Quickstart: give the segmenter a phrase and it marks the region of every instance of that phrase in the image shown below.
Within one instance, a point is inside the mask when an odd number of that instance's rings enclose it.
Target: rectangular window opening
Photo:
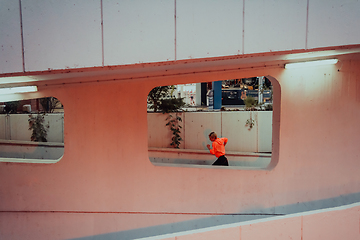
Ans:
[[[60,160],[64,153],[64,109],[62,104],[56,97],[44,97],[46,98],[31,99],[0,103],[0,162],[46,163],[54,163]]]
[[[148,137],[148,152],[151,163],[158,166],[168,166],[208,168],[219,167],[212,165],[218,158],[211,154],[207,147],[208,143],[212,147],[209,137],[210,132],[216,132],[218,138],[228,138],[225,155],[228,160],[229,166],[220,166],[221,168],[240,169],[269,169],[275,166],[277,162],[276,156],[278,144],[273,144],[273,139],[278,136],[278,127],[274,127],[273,122],[274,108],[279,108],[280,101],[272,101],[277,92],[278,87],[273,87],[274,78],[265,76],[247,78],[223,80],[215,82],[205,82],[179,85],[163,86],[156,87],[149,92],[147,101]],[[279,115],[279,110],[274,112]]]

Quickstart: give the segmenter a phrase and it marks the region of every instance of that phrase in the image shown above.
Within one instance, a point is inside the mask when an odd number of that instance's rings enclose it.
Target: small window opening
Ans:
[[[216,167],[212,165],[218,158],[208,151],[207,145],[213,145],[208,136],[212,132],[216,132],[218,138],[228,138],[225,155],[229,164],[228,168],[249,169],[268,169],[274,166],[277,149],[277,144],[273,145],[273,138],[278,137],[277,128],[273,126],[274,89],[271,77],[260,76],[249,78],[224,80],[216,82],[207,82],[156,87],[149,92],[147,101],[148,107],[148,133],[149,159],[154,165],[163,166],[202,167]]]
[[[51,97],[25,100],[0,103],[0,162],[15,162],[38,163],[53,163],[60,160],[64,153],[64,109],[62,104],[57,98]]]

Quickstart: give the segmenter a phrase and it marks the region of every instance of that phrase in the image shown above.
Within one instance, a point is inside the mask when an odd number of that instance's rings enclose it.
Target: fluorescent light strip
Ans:
[[[338,61],[338,59],[327,59],[327,60],[309,61],[305,62],[301,62],[291,63],[285,64],[285,68],[287,69],[300,68],[307,67],[311,67],[325,65],[336,64]]]
[[[0,95],[5,94],[12,94],[19,93],[36,92],[37,90],[37,86],[24,86],[20,87],[6,88],[0,88]]]

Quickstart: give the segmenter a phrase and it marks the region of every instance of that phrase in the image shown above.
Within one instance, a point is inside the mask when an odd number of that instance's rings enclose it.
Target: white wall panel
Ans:
[[[6,116],[8,115],[2,114],[0,116],[0,139],[6,139]]]
[[[306,40],[306,23],[307,1],[289,0],[259,0],[255,1],[246,1],[245,6],[245,23],[244,52],[245,54],[252,53],[276,51],[298,49],[304,49]]]
[[[64,0],[60,1],[50,0],[28,0],[22,2],[24,39],[25,59],[25,67],[26,71],[33,71],[42,70],[100,66],[102,65],[101,15],[101,6],[99,0]]]
[[[184,122],[184,126],[183,126],[185,134],[185,149],[196,149],[207,150],[207,144],[212,144],[208,137],[209,133],[213,131],[217,133],[218,137],[222,137],[221,124],[221,115],[217,112],[198,113],[194,112],[188,112],[185,116]],[[185,130],[188,129],[188,131]]]
[[[22,114],[12,114],[10,120],[10,127],[11,139],[9,140],[15,140],[30,141],[32,132],[33,131],[29,130],[28,117],[26,114],[25,116]]]
[[[166,114],[147,113],[148,123],[148,146],[150,147],[163,148],[169,148],[172,141],[172,139],[171,141],[172,136],[171,132],[166,124],[169,121],[165,119],[169,116]],[[180,148],[184,148],[184,146],[183,141],[180,145]],[[184,134],[182,130],[181,136],[184,140]],[[179,116],[183,118],[183,114],[179,114],[181,115]]]
[[[243,0],[237,0],[212,1],[205,0],[177,0],[176,12],[177,12],[176,28],[177,32],[176,48],[177,54],[177,59],[198,58],[242,54],[242,27],[243,5]]]
[[[256,126],[258,131],[258,149],[256,149],[260,152],[272,152],[272,138],[273,126],[272,128],[273,116],[272,118],[273,112],[271,111],[259,111],[257,114],[258,119],[257,120]]]
[[[23,71],[22,50],[21,40],[20,17],[19,1],[1,1],[0,10],[0,73],[4,73],[19,72]]]
[[[175,5],[173,0],[154,0],[150,1],[146,0],[106,0],[103,2],[104,20],[104,59],[105,65],[115,65],[148,62],[155,62],[173,60],[175,59],[175,26],[174,21]]]
[[[327,0],[326,3],[322,0],[310,0],[309,5],[309,18],[308,41],[308,48],[324,47],[340,45],[359,44],[360,40],[359,21],[360,23],[360,1],[352,0]]]
[[[223,116],[222,121],[222,133],[224,137],[230,139],[226,146],[226,150],[231,151],[235,151],[240,152],[238,151],[251,152],[257,152],[258,148],[257,144],[258,132],[256,127],[253,127],[250,131],[246,125],[246,121],[251,118],[257,122],[257,118],[258,112],[252,112],[248,111],[246,112],[222,112]]]

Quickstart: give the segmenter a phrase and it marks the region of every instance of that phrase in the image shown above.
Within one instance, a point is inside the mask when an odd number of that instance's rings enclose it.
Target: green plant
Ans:
[[[255,121],[256,120],[252,119],[252,115],[251,111],[254,111],[258,105],[256,99],[250,96],[249,96],[244,100],[245,106],[245,110],[250,111],[250,117],[251,118],[247,119],[245,126],[249,127],[248,128],[248,130],[251,130],[255,124]]]
[[[175,98],[173,95],[175,90],[177,86],[171,85],[169,86],[164,86],[156,87],[151,90],[148,95],[147,101],[149,109],[153,109],[155,112],[159,111],[165,114],[165,113],[176,112],[180,109],[185,106],[185,102],[184,102],[183,98]],[[182,121],[181,117],[176,113],[174,117],[171,113],[166,119],[167,123],[166,126],[169,126],[170,130],[172,133],[172,142],[169,144],[175,148],[179,148],[179,146],[182,140],[180,136],[181,131],[179,130],[182,128],[180,124]]]
[[[245,108],[245,110],[250,111],[256,110],[255,109],[258,105],[257,101],[256,100],[256,99],[250,96],[248,96],[248,98],[247,96],[245,100],[244,98]]]
[[[44,110],[44,112],[52,113],[58,106],[59,105],[61,105],[61,103],[57,98],[51,97],[47,97],[45,98],[40,98],[39,101],[42,106]]]
[[[175,148],[179,148],[179,146],[181,143],[182,139],[180,135],[181,131],[179,130],[182,128],[180,124],[181,121],[182,123],[182,119],[179,115],[178,117],[178,113],[175,113],[175,116],[174,116],[170,114],[169,115],[166,119],[167,123],[166,126],[169,126],[170,130],[173,133],[172,142],[169,144]]]
[[[264,110],[267,111],[273,111],[273,104],[265,104],[264,106]]]
[[[31,141],[40,142],[47,142],[47,131],[49,127],[49,125],[44,125],[44,118],[45,114],[38,114],[35,116],[29,115],[29,120],[28,118],[29,124],[29,130],[32,130]]]
[[[180,109],[185,106],[185,101],[184,103],[183,98],[177,98],[171,97],[173,98],[163,99],[162,100],[159,106],[159,110],[163,112],[164,113],[175,112],[179,110]]]
[[[248,118],[245,125],[246,126],[247,126],[249,131],[250,130],[251,130],[255,124],[255,120],[250,116],[249,120]]]
[[[159,111],[165,113],[177,111],[179,109],[185,106],[185,101],[184,103],[183,98],[175,98],[173,95],[174,91],[176,90],[176,86],[172,85],[168,86],[164,86],[156,87],[151,90],[148,95],[147,101],[149,109],[153,109],[154,113]]]
[[[4,107],[5,113],[9,114],[13,113],[17,113],[17,110],[20,104],[20,101],[14,101],[10,102],[6,102],[5,105],[5,109]]]

